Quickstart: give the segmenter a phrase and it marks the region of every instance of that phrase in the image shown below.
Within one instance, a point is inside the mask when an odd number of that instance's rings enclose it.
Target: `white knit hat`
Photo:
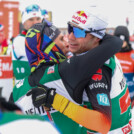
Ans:
[[[99,38],[102,39],[105,34],[106,28],[108,24],[105,17],[103,16],[102,15],[99,11],[96,10],[98,9],[92,10],[90,7],[87,12],[87,10],[80,10],[74,13],[72,17],[70,22],[71,22],[76,25],[87,31],[91,31],[90,35],[91,34],[94,35],[94,36]]]
[[[22,23],[23,25],[25,21],[33,17],[40,17],[42,19],[43,18],[40,7],[39,6],[35,4],[36,5],[31,5],[25,8],[25,9],[22,13]]]

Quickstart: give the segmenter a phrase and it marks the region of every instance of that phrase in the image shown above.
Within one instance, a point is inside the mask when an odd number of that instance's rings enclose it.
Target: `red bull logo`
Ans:
[[[87,19],[88,17],[84,11],[79,11],[77,12],[78,16],[81,16]]]
[[[78,15],[73,15],[72,19],[73,17],[74,20],[72,21],[76,20],[75,23],[79,23],[77,22],[84,24],[86,23],[88,17],[85,13],[84,11],[80,11],[76,12],[77,14]]]

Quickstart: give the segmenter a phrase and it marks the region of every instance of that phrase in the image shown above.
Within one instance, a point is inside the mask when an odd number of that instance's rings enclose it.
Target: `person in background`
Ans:
[[[8,44],[5,36],[4,29],[4,25],[2,24],[0,24],[0,55],[6,55],[7,50],[8,46]]]
[[[130,37],[128,28],[125,26],[118,26],[115,28],[114,35],[116,36],[123,40],[123,44],[122,48],[120,52],[116,54],[117,59],[118,58],[123,70],[124,75],[126,79],[128,87],[130,94],[132,105],[133,108],[134,104],[134,50],[133,50],[129,41],[129,37]]]
[[[78,102],[79,98],[82,101],[86,108],[84,108],[76,104],[67,96],[62,97],[63,93],[58,92],[58,86],[56,90],[52,89],[47,89],[46,87],[42,88],[34,88],[27,94],[32,96],[33,103],[35,107],[44,106],[48,108],[48,109],[52,107],[73,120],[79,124],[87,128],[86,133],[98,134],[98,132],[102,134],[117,134],[132,133],[132,129],[131,106],[131,102],[128,88],[119,62],[115,56],[113,56],[103,64],[93,75],[85,80],[80,82],[78,79],[82,79],[83,75],[79,75],[79,73],[74,73],[77,74],[77,80],[81,84],[78,86],[74,86],[77,88],[72,90],[75,95],[77,89],[77,97],[73,99]],[[85,55],[101,45],[100,44],[102,40],[105,36],[105,32],[107,25],[107,23],[101,12],[102,11],[95,8],[94,9],[82,10],[77,11],[73,14],[71,19],[68,23],[68,27],[69,37],[68,35],[69,43],[69,50],[73,53],[79,57]],[[62,76],[64,84],[67,85],[66,90],[69,94],[73,86],[68,86],[69,81],[75,84],[76,80],[73,80],[73,76],[74,72],[70,70],[70,73],[68,73],[62,68],[64,75],[60,74]],[[82,61],[78,60],[84,67],[81,70],[85,75],[89,64],[97,63],[97,61],[89,62],[84,66]],[[71,64],[74,62],[71,60],[74,56],[68,60],[67,60],[69,64],[66,65],[66,69]],[[99,57],[101,57],[108,52],[108,49],[113,50],[109,48]],[[86,90],[79,90],[81,85]],[[79,64],[74,70],[78,71]],[[78,96],[83,94],[83,98],[79,97],[81,96]],[[88,79],[87,83],[85,82]],[[115,45],[114,43],[111,45]]]
[[[22,13],[22,23],[24,28],[22,32],[18,36],[14,38],[13,43],[12,57],[13,65],[13,71],[15,79],[15,83],[19,82],[17,81],[22,79],[26,76],[30,74],[30,68],[26,54],[25,49],[25,37],[28,29],[32,26],[37,23],[41,23],[43,18],[42,13],[41,15],[41,10],[39,6],[35,4],[29,6],[27,6]]]
[[[24,115],[21,110],[18,106],[10,102],[7,102],[4,97],[0,97],[0,133],[3,134],[29,134],[27,133],[38,134],[36,133],[40,134],[44,133],[44,132],[48,134],[60,134],[53,125],[48,122],[44,120],[45,119],[40,116],[36,115]]]

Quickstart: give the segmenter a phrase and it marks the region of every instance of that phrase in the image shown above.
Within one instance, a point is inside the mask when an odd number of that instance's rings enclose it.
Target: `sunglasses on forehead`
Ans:
[[[42,15],[48,14],[48,11],[44,9],[45,10],[41,10]]]
[[[99,32],[105,30],[106,28],[101,29],[97,30],[90,28],[89,27],[89,31],[87,31],[83,29],[81,29],[77,27],[73,26],[69,23],[68,24],[68,33],[70,34],[72,31],[76,39],[77,38],[85,38],[88,32],[89,33],[93,33],[91,32],[97,33],[97,34],[102,36],[104,34],[101,32]]]
[[[40,9],[40,7],[39,6],[35,4],[36,5],[31,5],[26,8],[25,10],[27,13],[35,11],[39,11]]]
[[[80,37],[85,38],[88,32],[89,34],[90,32],[91,31],[87,31],[83,29],[81,29],[77,27],[72,26],[69,22],[68,25],[68,33],[70,34],[72,31],[76,39],[77,38],[82,38]]]

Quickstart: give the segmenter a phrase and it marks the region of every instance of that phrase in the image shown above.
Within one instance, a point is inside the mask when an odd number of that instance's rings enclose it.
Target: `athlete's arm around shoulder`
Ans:
[[[106,61],[121,49],[123,42],[117,37],[110,35],[106,35],[102,41],[101,41],[99,46],[89,51],[88,52],[78,56],[74,56],[71,58],[67,60],[66,60],[60,64],[59,65],[59,72],[61,76],[64,83],[66,83],[74,90],[73,97],[78,103],[80,103],[78,99],[77,101],[78,95],[78,93],[82,94],[83,92],[83,86],[84,88],[83,82],[84,80],[85,84],[86,84],[91,76],[102,66],[105,62]]]
[[[89,72],[92,74],[96,72],[98,68],[102,66],[105,62],[107,60],[111,57],[116,53],[120,51],[123,43],[119,38],[115,36],[109,35],[106,34],[103,39],[100,43],[100,45],[91,50],[86,53],[82,54],[78,56],[74,56],[71,58],[67,60],[66,60],[62,63],[60,63],[59,67],[59,71],[63,78],[69,75],[68,74],[71,70],[71,73],[75,74],[75,73],[80,71],[83,67],[85,68],[87,66]],[[83,72],[87,72],[87,69],[86,71]]]

